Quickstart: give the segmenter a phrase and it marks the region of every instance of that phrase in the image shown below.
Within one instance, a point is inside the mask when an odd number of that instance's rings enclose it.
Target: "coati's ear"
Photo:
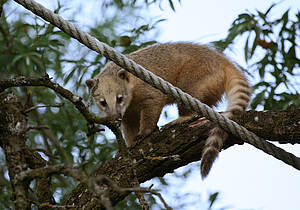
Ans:
[[[90,89],[94,86],[95,82],[95,80],[93,79],[87,79],[89,80],[85,80],[87,81],[85,82],[89,89]]]
[[[118,77],[120,78],[128,81],[129,80],[128,76],[128,72],[126,70],[122,69],[120,69],[117,73]]]

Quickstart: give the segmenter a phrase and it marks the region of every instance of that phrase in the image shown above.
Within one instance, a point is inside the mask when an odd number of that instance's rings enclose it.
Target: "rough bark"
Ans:
[[[15,204],[15,209],[30,209],[30,203],[28,197],[28,183],[19,181],[16,179],[16,175],[23,171],[27,171],[27,165],[25,156],[24,151],[25,146],[26,132],[24,132],[26,128],[26,117],[20,112],[21,108],[21,104],[17,98],[13,93],[8,93],[10,94],[0,95],[0,138],[1,146],[5,153],[9,174],[14,195],[13,196],[13,200]]]
[[[32,209],[30,208],[32,198],[30,198],[28,188],[29,190],[29,183],[25,180],[21,181],[16,178],[20,173],[29,169],[33,169],[46,166],[46,162],[37,152],[33,151],[25,145],[26,140],[27,120],[26,116],[23,112],[23,108],[19,100],[14,93],[2,93],[0,96],[0,145],[4,150],[13,192],[12,198],[14,201],[16,209]],[[54,203],[51,190],[51,176],[46,178],[40,178],[36,180],[36,198],[39,203],[45,202],[50,203]],[[47,209],[47,207],[43,207],[39,209]]]
[[[238,116],[234,118],[234,120],[259,136],[270,141],[276,141],[280,143],[292,143],[290,144],[300,143],[300,132],[299,134],[300,126],[300,109],[296,109],[293,105],[289,110],[277,110],[255,111],[249,111]]]

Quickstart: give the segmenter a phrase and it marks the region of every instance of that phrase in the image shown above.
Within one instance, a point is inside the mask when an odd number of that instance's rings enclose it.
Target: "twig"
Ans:
[[[66,166],[64,165],[66,164],[60,164],[56,165],[48,166],[36,169],[31,169],[24,171],[21,172],[15,175],[15,181],[22,181],[26,179],[27,180],[32,180],[36,178],[48,177],[56,173],[61,173]]]
[[[94,123],[93,124],[89,124],[89,122],[87,125],[88,129],[87,136],[89,137],[93,135],[98,132],[103,131],[105,131],[105,129],[96,127]]]
[[[120,191],[131,192],[144,192],[153,194],[157,196],[158,196],[158,197],[161,201],[166,209],[168,210],[172,210],[173,209],[169,206],[167,204],[160,193],[154,190],[152,190],[148,188],[139,187],[137,188],[121,188]]]
[[[47,203],[36,203],[35,201],[35,204],[41,208],[46,207],[52,208],[55,209],[64,209],[73,208],[73,209],[77,207],[74,205],[59,205]]]
[[[141,206],[142,210],[149,210],[150,208],[150,207],[145,198],[143,193],[141,192],[136,191],[135,194],[139,201]],[[137,177],[135,167],[132,167],[132,169],[134,173],[134,178],[133,185],[135,188],[139,188],[140,187]]]
[[[0,19],[2,14],[3,9],[3,5],[4,1],[2,0],[1,0],[0,7]]]
[[[31,111],[39,108],[48,107],[60,107],[64,105],[64,102],[62,102],[62,103],[50,105],[39,105],[31,107],[25,110],[24,109],[24,113],[27,113]]]
[[[34,149],[29,148],[30,150],[34,152],[34,151],[41,152],[45,155],[54,159],[58,159],[56,157],[44,149],[42,148],[32,148]]]
[[[23,132],[25,133],[30,130],[35,129],[39,130],[44,129],[49,129],[49,126],[47,125],[39,125],[35,126],[30,126],[26,128]]]

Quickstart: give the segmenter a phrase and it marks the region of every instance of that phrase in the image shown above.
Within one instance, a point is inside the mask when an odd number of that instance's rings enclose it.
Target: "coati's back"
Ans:
[[[225,76],[220,68],[222,64],[232,65],[222,54],[214,50],[208,46],[189,43],[168,43],[166,44],[156,44],[149,47],[143,48],[128,55],[127,56],[150,71],[175,85],[177,84],[185,86],[186,80],[185,76],[193,80],[203,80],[213,75],[223,73],[219,76]],[[120,68],[111,61],[105,68],[102,73],[112,73],[115,75]],[[139,80],[132,75],[128,76],[132,78],[132,80]]]
[[[228,107],[225,114],[231,118],[236,111],[243,111],[247,107],[250,97],[250,92],[248,84],[242,73],[222,54],[207,46],[189,43],[170,43],[168,44],[158,44],[139,50],[128,55],[128,57],[155,74],[161,77],[196,98],[210,106],[214,106],[220,100],[223,93],[225,92],[228,100]],[[109,62],[101,74],[95,77],[99,80],[100,89],[97,92],[103,95],[102,101],[105,97],[114,99],[117,96],[124,96],[131,100],[123,100],[125,109],[122,123],[124,128],[125,137],[128,144],[132,145],[134,136],[143,134],[155,129],[161,110],[167,104],[174,103],[174,101],[149,85],[134,76],[123,71],[114,63]],[[227,138],[227,134],[217,127],[211,131],[211,133],[206,143],[203,155],[201,170],[202,175],[206,176],[209,171],[214,160],[222,148],[224,140]],[[196,114],[179,104],[178,106],[180,118],[176,122],[181,122],[180,119]],[[123,94],[119,91],[110,89],[124,89]]]

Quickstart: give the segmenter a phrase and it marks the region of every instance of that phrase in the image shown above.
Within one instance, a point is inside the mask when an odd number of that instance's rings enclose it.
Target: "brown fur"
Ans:
[[[139,50],[128,55],[133,60],[155,74],[161,77],[209,106],[214,106],[220,100],[223,93],[225,92],[228,100],[228,107],[225,116],[232,117],[234,113],[245,110],[248,104],[250,97],[249,87],[247,81],[243,75],[223,54],[218,52],[210,47],[191,43],[170,43],[168,44],[158,44]],[[134,138],[138,135],[146,135],[152,132],[156,128],[158,120],[162,110],[165,105],[175,103],[174,100],[132,75],[122,71],[122,77],[118,76],[119,67],[111,61],[98,76],[94,78],[99,80],[99,86],[95,91],[95,101],[100,109],[110,115],[114,115],[122,118],[122,124],[126,141],[129,146],[133,145]],[[203,178],[207,175],[214,161],[222,147],[227,134],[218,127],[212,130],[205,147],[201,166],[201,171]],[[179,118],[172,123],[180,122],[186,118],[196,114],[179,104]],[[121,94],[125,95],[122,107],[116,103],[116,96]],[[107,109],[101,108],[97,102],[100,98],[105,99],[107,103]],[[87,80],[87,84],[91,87],[91,80]]]

